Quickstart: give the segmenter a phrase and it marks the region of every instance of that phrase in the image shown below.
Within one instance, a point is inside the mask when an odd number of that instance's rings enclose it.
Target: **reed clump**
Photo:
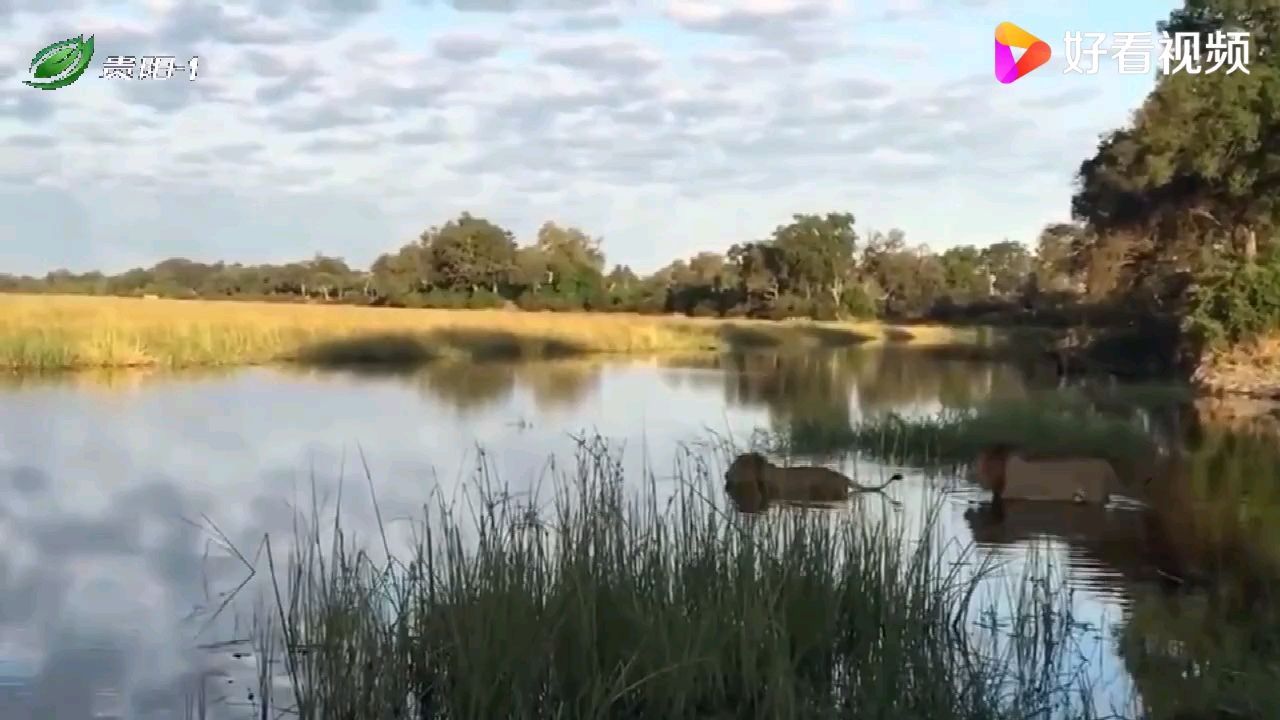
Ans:
[[[562,475],[549,508],[534,500],[516,505],[485,479],[469,519],[442,503],[430,512],[411,557],[382,561],[358,550],[336,524],[329,540],[317,529],[301,532],[286,560],[272,567],[272,612],[259,618],[259,663],[283,663],[292,697],[283,702],[303,720],[398,718],[894,718],[926,720],[1049,717],[1080,693],[1076,680],[1056,672],[1063,649],[1023,626],[1032,646],[1018,656],[979,642],[970,630],[976,576],[962,577],[957,568],[971,564],[944,562],[934,541],[915,542],[893,524],[847,513],[785,513],[748,518],[728,512],[712,497],[718,477],[701,460],[683,463],[675,494],[663,499],[654,478],[624,486],[620,462],[600,440],[585,439],[573,469]],[[1026,612],[1034,625],[1062,608],[1049,599]]]
[[[467,358],[530,358],[585,353],[656,353],[706,351],[734,347],[818,348],[880,342],[931,344],[967,341],[975,332],[924,326],[902,330],[871,323],[778,322],[616,314],[527,312],[512,310],[422,310],[331,305],[42,295],[0,295],[0,369],[27,371],[129,367],[182,367],[257,364],[284,360],[326,365],[374,363],[413,364],[448,356]]]
[[[774,441],[779,449],[800,453],[823,453],[835,451],[856,451],[881,460],[924,467],[952,467],[973,462],[980,452],[998,444],[1011,445],[1031,453],[1101,457],[1125,466],[1151,453],[1151,437],[1134,421],[1067,406],[1051,407],[1041,398],[1033,402],[1002,403],[962,410],[951,410],[925,417],[910,417],[889,413],[846,424],[796,422]]]

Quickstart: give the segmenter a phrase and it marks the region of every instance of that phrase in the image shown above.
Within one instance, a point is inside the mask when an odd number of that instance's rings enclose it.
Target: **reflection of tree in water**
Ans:
[[[849,366],[863,361],[864,357],[845,353],[797,353],[793,354],[738,354],[725,356],[721,379],[727,405],[741,407],[755,407],[767,409],[774,428],[814,425],[821,427],[848,427],[855,376]]]
[[[595,361],[575,361],[531,363],[519,367],[517,374],[519,382],[529,388],[539,411],[559,409],[570,409],[578,405],[599,389],[604,365]]]
[[[1193,717],[1230,717],[1253,718],[1275,717],[1274,710],[1263,710],[1280,706],[1280,693],[1276,687],[1277,635],[1280,631],[1273,613],[1244,614],[1237,609],[1221,605],[1214,592],[1171,595],[1152,586],[1135,587],[1127,621],[1119,637],[1119,652],[1154,720],[1186,717],[1186,712],[1209,713]],[[1239,593],[1240,581],[1221,580],[1218,593]]]
[[[847,415],[853,387],[853,378],[848,369],[850,356],[837,353],[798,353],[794,354],[738,354],[725,356],[722,380],[726,403],[731,406],[766,407],[779,419],[810,414],[822,415],[839,414]]]
[[[865,413],[901,410],[913,406],[940,405],[944,408],[969,408],[982,401],[995,397],[1023,397],[1026,382],[1023,370],[1012,365],[947,357],[938,353],[919,349],[889,347],[871,354],[870,361],[857,366],[857,384],[860,409]]]
[[[1177,711],[1229,709],[1245,711],[1242,717],[1263,717],[1250,713],[1280,706],[1280,689],[1276,663],[1280,663],[1280,476],[1280,443],[1273,434],[1198,425],[1193,414],[1183,414],[1191,419],[1186,430],[1192,434],[1186,466],[1172,479],[1167,522],[1174,550],[1192,578],[1179,592],[1158,592],[1152,588],[1138,588],[1119,649],[1144,696],[1148,697],[1155,718],[1172,717]]]
[[[1074,555],[1077,574],[1091,574],[1090,564],[1100,564],[1119,573],[1130,602],[1118,641],[1120,654],[1150,710],[1152,720],[1173,719],[1178,713],[1235,711],[1222,717],[1271,717],[1261,710],[1280,706],[1280,678],[1275,669],[1280,660],[1280,507],[1280,447],[1274,435],[1199,425],[1185,406],[1146,407],[1157,433],[1179,416],[1185,421],[1174,435],[1187,438],[1185,459],[1155,478],[1145,494],[1149,507],[1141,513],[1082,508],[1008,505],[1002,515],[988,505],[965,514],[979,542],[1010,544],[1045,535],[1061,536],[1078,551]]]
[[[441,362],[427,366],[411,375],[415,385],[432,400],[464,414],[485,410],[508,401],[514,391],[516,374],[515,364],[503,362],[477,362],[473,363]]]
[[[180,370],[148,368],[120,368],[79,370],[68,373],[0,373],[0,389],[7,390],[54,385],[75,387],[78,391],[116,393],[135,392],[149,384],[193,382],[227,377],[235,373],[235,368],[214,367],[210,368],[185,368]]]
[[[528,387],[539,411],[575,406],[598,388],[601,376],[601,365],[597,363],[569,360],[537,362],[483,362],[465,363],[445,362],[429,365],[413,375],[414,383],[434,400],[463,413],[487,409],[508,401],[517,386]]]
[[[919,350],[888,348],[816,352],[740,353],[679,361],[686,372],[674,371],[669,375],[671,384],[723,388],[726,403],[731,406],[767,409],[775,430],[788,430],[791,437],[810,436],[848,437],[855,401],[863,414],[899,410],[909,406],[940,404],[944,407],[969,407],[992,395],[1024,395],[1022,373],[1012,366],[947,358]]]

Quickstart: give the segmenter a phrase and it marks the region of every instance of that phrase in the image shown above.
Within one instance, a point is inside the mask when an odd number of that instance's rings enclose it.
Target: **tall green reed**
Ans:
[[[718,482],[706,456],[681,463],[669,493],[651,472],[627,484],[621,464],[600,438],[582,440],[573,467],[556,475],[550,504],[513,502],[491,475],[481,474],[470,519],[441,501],[428,508],[412,552],[397,560],[383,537],[386,560],[359,549],[336,518],[329,541],[312,525],[278,567],[268,541],[272,593],[258,618],[257,656],[262,667],[282,665],[293,697],[287,709],[305,720],[370,720],[386,718],[894,718],[931,720],[1052,716],[1084,687],[1080,679],[1028,668],[1057,666],[1070,641],[1065,632],[1043,645],[1045,631],[1061,630],[1062,594],[1041,593],[1019,610],[1028,617],[1012,645],[985,642],[971,631],[975,590],[985,574],[941,551],[935,532],[909,536],[903,524],[846,513],[786,512],[741,518],[713,499]]]

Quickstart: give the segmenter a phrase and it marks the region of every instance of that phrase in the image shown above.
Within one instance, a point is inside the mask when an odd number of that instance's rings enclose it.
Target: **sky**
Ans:
[[[465,210],[504,224],[527,242],[545,220],[574,225],[601,239],[609,261],[649,272],[676,258],[761,238],[799,212],[851,211],[861,232],[898,228],[934,249],[1012,239],[1031,243],[1045,223],[1067,220],[1074,173],[1103,133],[1123,123],[1149,90],[1155,74],[1121,74],[1116,60],[1102,56],[1097,74],[1064,73],[1066,32],[1148,32],[1178,4],[1170,0],[1024,2],[1020,0],[376,0],[0,0],[0,272],[39,274],[58,268],[117,272],[177,255],[203,261],[282,262],[324,253],[363,266]],[[46,44],[92,33],[97,48],[89,71],[72,86],[49,92],[25,86],[32,57]],[[1051,45],[1049,64],[1006,86],[994,77],[994,29],[1002,21],[1013,22]],[[200,57],[197,79],[115,80],[99,77],[108,55]]]

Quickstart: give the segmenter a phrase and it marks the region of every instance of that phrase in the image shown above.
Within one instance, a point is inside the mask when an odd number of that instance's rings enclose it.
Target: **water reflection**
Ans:
[[[819,353],[730,354],[676,363],[663,379],[678,388],[719,389],[729,407],[766,411],[769,427],[794,439],[794,452],[829,458],[827,437],[847,437],[850,423],[859,417],[892,411],[905,415],[929,415],[945,409],[969,408],[984,400],[1024,398],[1048,380],[1037,366],[1004,365],[891,346],[877,352],[855,351]]]
[[[966,509],[964,516],[976,543],[999,548],[1017,548],[1045,538],[1061,539],[1069,542],[1068,567],[1074,581],[1095,591],[1115,597],[1123,597],[1117,583],[1126,576],[1125,570],[1140,566],[1145,537],[1142,526],[1134,522],[1134,513],[1081,504],[1007,500],[1000,503],[985,501]]]
[[[678,386],[722,387],[726,402],[734,406],[767,407],[773,420],[782,421],[792,418],[850,418],[852,409],[864,415],[891,410],[901,412],[915,410],[927,412],[945,408],[963,408],[993,397],[1024,397],[1029,387],[1037,387],[1036,369],[975,361],[890,346],[877,352],[859,351],[820,353],[732,354],[677,361],[665,380]]]
[[[600,361],[563,361],[532,363],[484,363],[464,364],[446,363],[428,367],[411,375],[409,381],[435,400],[467,416],[482,412],[509,401],[518,387],[529,393],[539,414],[552,413],[574,408],[587,400],[599,387],[603,366]]]
[[[1171,717],[1179,711],[1213,712],[1241,717],[1270,717],[1280,705],[1280,622],[1280,507],[1277,492],[1280,481],[1280,443],[1274,433],[1251,427],[1226,428],[1200,425],[1197,418],[1187,433],[1188,457],[1168,483],[1166,491],[1154,500],[1153,509],[1167,525],[1170,549],[1183,571],[1186,582],[1178,586],[1140,586],[1134,589],[1134,603],[1118,649],[1145,695],[1150,697],[1154,718]]]
[[[1175,410],[1190,422],[1182,430],[1185,451],[1147,486],[1142,508],[1100,508],[1059,503],[1029,502],[980,503],[964,513],[975,541],[1009,551],[1040,537],[1065,542],[1075,584],[1115,595],[1126,613],[1116,647],[1154,719],[1182,717],[1269,717],[1280,704],[1277,664],[1280,658],[1280,542],[1275,487],[1280,478],[1280,444],[1272,434],[1238,428],[1204,427],[1183,408]]]
[[[250,632],[227,614],[211,619],[231,589],[244,578],[263,535],[286,536],[313,496],[331,501],[359,469],[358,451],[368,462],[383,520],[391,525],[417,515],[431,493],[454,494],[484,445],[495,473],[519,492],[537,485],[548,454],[566,455],[574,449],[570,434],[594,430],[629,446],[628,461],[645,462],[662,479],[680,443],[716,429],[742,440],[756,427],[785,430],[802,423],[846,428],[860,416],[889,410],[909,414],[972,406],[991,398],[1036,398],[1060,393],[1040,369],[984,363],[894,348],[821,354],[746,354],[693,358],[436,365],[398,376],[267,369],[181,376],[77,376],[63,380],[11,378],[0,392],[0,717],[78,718],[127,710],[135,717],[180,717],[203,702],[210,717],[235,717],[257,687],[251,662],[201,647]],[[1073,584],[1097,606],[1124,615],[1114,649],[1157,718],[1224,707],[1242,713],[1280,705],[1280,688],[1269,668],[1278,662],[1275,587],[1280,571],[1280,455],[1274,435],[1203,425],[1185,400],[1163,392],[1086,385],[1070,391],[1103,413],[1140,419],[1159,442],[1188,449],[1140,507],[1006,506],[1003,513],[963,495],[953,500],[942,523],[956,544],[975,541],[1013,557],[1047,537],[1065,546]],[[360,478],[341,500],[349,526],[367,538],[377,534],[370,490]],[[927,501],[909,482],[893,489],[904,506]]]
[[[198,504],[176,483],[159,480],[107,494],[105,507],[98,514],[76,509],[76,498],[58,497],[48,474],[21,464],[0,475],[0,507],[4,507],[4,552],[0,554],[0,647],[5,650],[6,703],[0,717],[77,718],[173,717],[189,693],[191,675],[203,672],[204,660],[191,645],[174,640],[195,635],[197,623],[183,621],[209,599],[208,580],[231,569],[206,553],[207,533],[188,519],[199,517]],[[132,701],[144,702],[145,708],[129,708]]]

